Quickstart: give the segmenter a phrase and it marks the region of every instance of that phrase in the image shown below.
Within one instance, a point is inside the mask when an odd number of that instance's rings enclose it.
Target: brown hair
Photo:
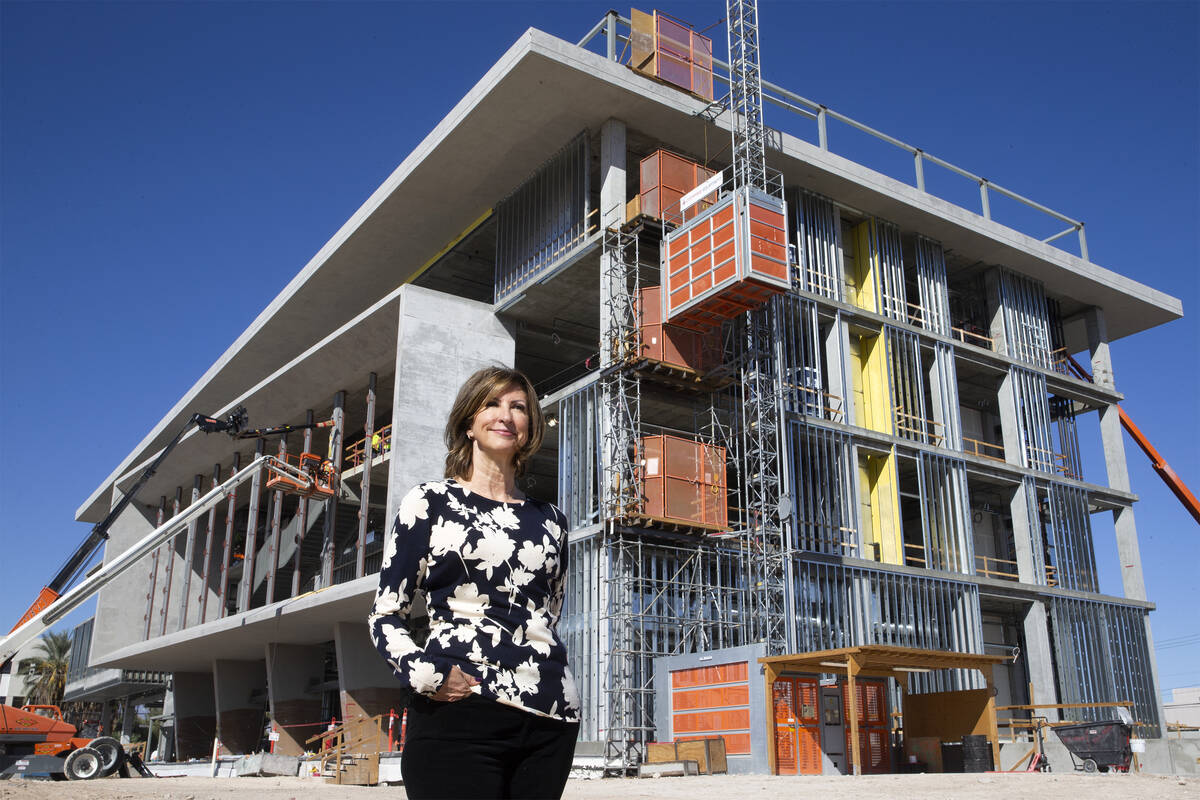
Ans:
[[[473,444],[467,434],[475,417],[489,401],[499,396],[511,387],[522,389],[526,395],[529,418],[529,431],[527,439],[514,456],[514,465],[518,476],[523,474],[529,459],[540,448],[544,434],[544,419],[534,387],[524,374],[514,369],[495,366],[481,369],[468,378],[459,390],[446,424],[444,438],[448,451],[445,461],[444,478],[470,478],[472,473]]]

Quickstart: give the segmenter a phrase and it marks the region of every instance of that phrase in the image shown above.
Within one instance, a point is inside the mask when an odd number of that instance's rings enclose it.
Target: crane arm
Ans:
[[[7,661],[24,645],[38,636],[163,543],[186,529],[187,525],[207,512],[211,507],[224,500],[234,488],[265,467],[272,472],[286,475],[298,483],[302,489],[312,488],[315,479],[306,472],[273,456],[262,455],[201,497],[180,513],[160,526],[114,558],[102,568],[59,597],[21,624],[0,641],[0,663]]]
[[[1121,425],[1148,458],[1152,468],[1198,523],[1200,523],[1200,503],[1180,476],[1174,471],[1128,414],[1118,404],[1117,408]],[[1067,358],[1072,371],[1076,376],[1089,382],[1094,382],[1092,376],[1069,354]]]

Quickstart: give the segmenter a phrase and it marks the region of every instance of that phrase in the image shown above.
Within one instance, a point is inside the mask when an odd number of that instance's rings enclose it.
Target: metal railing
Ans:
[[[914,186],[920,191],[930,193],[926,186],[924,169],[926,163],[940,167],[978,186],[980,195],[980,215],[985,219],[992,220],[990,196],[993,192],[1068,225],[1066,229],[1039,241],[1050,244],[1072,233],[1077,234],[1080,256],[1084,261],[1090,261],[1085,232],[1085,224],[916,147],[768,81],[762,80],[762,100],[817,123],[817,147],[831,153],[827,123],[831,118],[910,154],[914,161]],[[610,60],[619,60],[617,44],[630,44],[631,21],[611,10],[577,44],[584,48],[603,32],[606,44],[605,55]],[[712,61],[714,82],[718,79],[728,85],[730,68],[727,62],[714,57]],[[716,73],[717,66],[725,71],[724,75]],[[709,105],[724,105],[723,99]],[[618,24],[628,33],[618,32]]]

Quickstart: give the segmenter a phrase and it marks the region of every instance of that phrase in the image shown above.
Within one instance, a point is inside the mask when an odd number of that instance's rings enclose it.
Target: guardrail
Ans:
[[[1076,233],[1081,259],[1090,262],[1085,231],[1085,224],[923,150],[777,85],[762,80],[762,101],[788,110],[817,124],[817,147],[831,153],[827,122],[832,119],[911,154],[914,161],[914,186],[920,191],[932,194],[926,187],[925,164],[929,163],[976,184],[980,194],[980,214],[984,219],[992,220],[990,196],[993,192],[1068,225],[1066,229],[1040,241],[1050,244],[1072,233]],[[619,61],[617,45],[630,43],[630,36],[617,30],[619,25],[630,31],[631,21],[610,10],[577,44],[584,48],[603,32],[606,46],[605,55],[610,60]],[[713,78],[729,85],[729,63],[713,57]],[[726,71],[724,75],[715,72],[718,66]],[[712,104],[722,105],[723,100]]]

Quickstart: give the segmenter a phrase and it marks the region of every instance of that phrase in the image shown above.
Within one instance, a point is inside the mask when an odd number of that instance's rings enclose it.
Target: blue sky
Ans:
[[[0,373],[0,619],[15,620],[89,528],[73,521],[74,510],[516,38],[530,25],[576,42],[609,8],[597,3],[36,3],[4,2],[0,7]],[[1198,389],[1200,226],[1198,7],[1194,2],[793,3],[762,1],[762,67],[766,78],[1086,223],[1091,260],[1182,299],[1186,318],[1113,345],[1115,372],[1126,407],[1179,473],[1200,491],[1200,435]],[[1137,517],[1163,688],[1200,684],[1200,625],[1196,623],[1200,530],[1126,439]],[[909,180],[911,157],[833,126],[832,149]],[[1093,518],[1104,591],[1121,594],[1111,519]],[[662,9],[705,29],[724,17],[723,2],[666,4]],[[931,170],[929,188],[974,209],[978,190]],[[767,122],[812,141],[813,124],[772,112]],[[1092,418],[1080,425],[1087,453],[1098,452],[1098,428]],[[996,218],[1027,219],[997,203]],[[724,27],[710,30],[724,55]],[[1087,476],[1103,483],[1102,465]]]

